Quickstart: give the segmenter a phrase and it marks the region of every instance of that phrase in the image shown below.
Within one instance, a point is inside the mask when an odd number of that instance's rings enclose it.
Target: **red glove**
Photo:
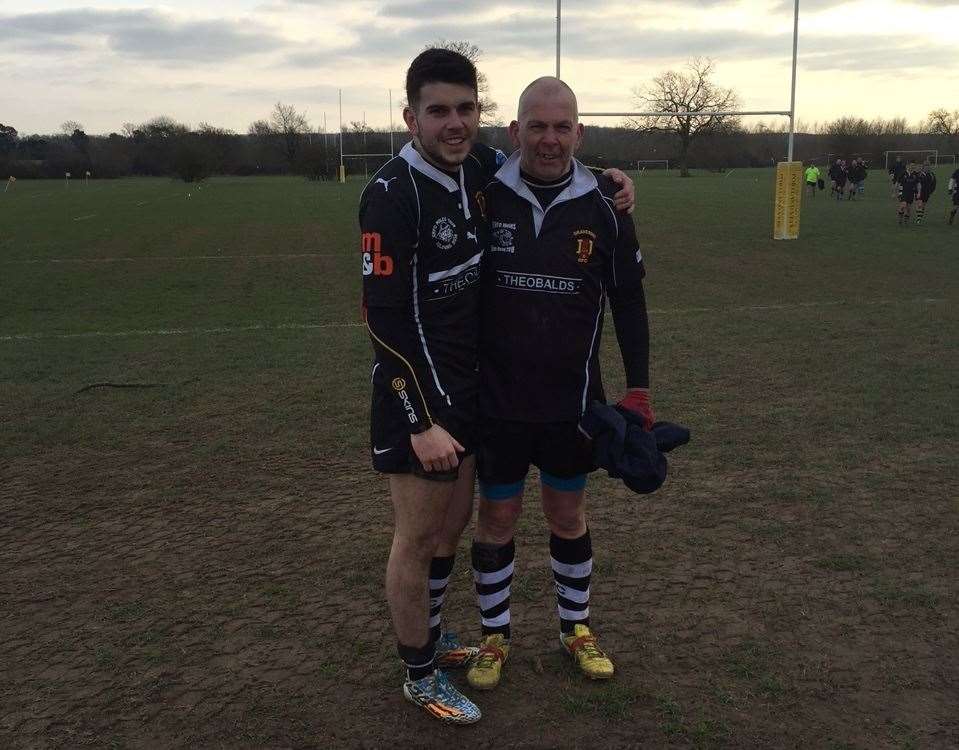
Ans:
[[[640,415],[643,419],[643,426],[646,431],[651,431],[655,418],[650,401],[649,389],[645,388],[632,388],[627,391],[625,396],[619,401],[617,405]]]

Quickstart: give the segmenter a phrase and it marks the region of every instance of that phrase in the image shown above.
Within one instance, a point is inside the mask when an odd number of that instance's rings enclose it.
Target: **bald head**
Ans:
[[[574,121],[578,121],[578,106],[576,96],[570,87],[560,79],[552,76],[544,76],[533,81],[522,92],[519,99],[517,119],[521,121],[529,110],[541,102],[562,102],[570,106]]]
[[[523,92],[519,101],[517,119],[510,124],[509,132],[512,143],[520,152],[520,169],[531,177],[547,182],[559,179],[569,172],[574,154],[582,140],[584,129],[578,121],[577,101],[574,93],[566,83],[555,77],[543,77],[533,81]]]

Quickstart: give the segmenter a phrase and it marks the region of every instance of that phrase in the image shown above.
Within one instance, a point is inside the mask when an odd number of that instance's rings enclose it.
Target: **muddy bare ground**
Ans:
[[[500,689],[477,698],[485,719],[473,728],[442,728],[404,703],[381,584],[391,525],[384,483],[369,471],[362,452],[318,462],[293,447],[263,442],[224,456],[200,451],[183,435],[136,440],[109,452],[56,451],[14,460],[3,468],[0,539],[2,654],[0,748],[127,747],[131,748],[516,747],[950,748],[959,746],[959,637],[956,594],[957,510],[948,478],[929,470],[930,446],[917,446],[893,465],[853,467],[831,475],[784,474],[773,456],[718,471],[706,453],[689,449],[664,491],[640,501],[606,478],[591,482],[591,522],[596,553],[592,618],[619,671],[609,684],[585,684],[559,652],[542,517],[529,484],[514,589],[514,653]],[[463,542],[446,614],[449,627],[474,638],[477,626]],[[913,487],[917,471],[929,477],[921,493]]]

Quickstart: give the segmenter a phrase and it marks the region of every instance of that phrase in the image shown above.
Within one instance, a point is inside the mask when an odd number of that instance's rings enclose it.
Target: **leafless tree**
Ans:
[[[944,137],[950,149],[959,148],[959,110],[949,111],[944,108],[939,108],[930,112],[921,129],[925,132]]]
[[[482,50],[476,45],[467,41],[448,40],[443,39],[428,45],[423,49],[439,48],[446,49],[462,54],[477,66],[477,89],[480,112],[480,126],[494,126],[504,124],[498,116],[498,104],[489,96],[489,85],[487,77],[479,68],[479,61],[482,56]],[[400,103],[401,108],[407,107],[405,98]]]
[[[60,129],[63,134],[70,137],[75,131],[84,131],[84,127],[79,121],[68,120],[61,124]]]
[[[275,135],[269,122],[265,120],[257,120],[250,124],[248,131],[249,136],[260,139],[267,139],[271,138]]]
[[[739,108],[739,98],[732,89],[721,87],[712,80],[714,65],[710,59],[696,58],[687,63],[686,71],[667,71],[653,79],[650,85],[633,89],[634,97],[641,108],[647,111],[673,113],[668,115],[629,118],[628,125],[644,132],[665,132],[674,134],[679,143],[681,176],[688,176],[688,153],[691,144],[700,137],[710,134],[735,131],[741,127],[739,118],[735,116],[715,114],[688,115],[689,112],[727,112]]]
[[[951,111],[941,108],[930,112],[923,126],[923,130],[930,133],[949,137],[959,135],[959,110]]]
[[[292,165],[296,157],[303,136],[310,132],[310,126],[304,114],[297,111],[293,105],[285,105],[278,101],[270,115],[269,126],[272,132],[279,136],[283,152],[288,162]]]

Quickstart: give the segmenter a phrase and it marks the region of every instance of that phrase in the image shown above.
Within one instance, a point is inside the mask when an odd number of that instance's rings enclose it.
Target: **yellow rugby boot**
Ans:
[[[565,651],[576,661],[579,668],[589,679],[608,679],[612,677],[614,672],[614,665],[608,656],[597,645],[596,638],[586,625],[576,624],[574,628],[574,633],[567,635],[561,633],[561,642]]]
[[[510,647],[509,642],[502,633],[495,633],[484,637],[481,641],[478,654],[474,657],[467,672],[467,680],[474,689],[487,690],[495,688],[499,683],[503,666],[508,656]]]

